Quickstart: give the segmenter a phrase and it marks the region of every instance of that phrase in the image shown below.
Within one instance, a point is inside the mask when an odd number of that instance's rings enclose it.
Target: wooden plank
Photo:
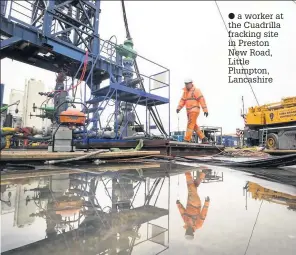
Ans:
[[[32,161],[36,160],[39,161],[59,159],[65,159],[74,158],[86,155],[87,152],[82,152],[78,151],[74,152],[59,152],[37,151],[21,151],[5,150],[1,152],[0,161],[21,161],[28,160]],[[106,152],[96,155],[89,157],[92,159],[100,159],[117,158],[140,157],[142,156],[159,155],[161,151],[123,151],[117,152]]]
[[[263,152],[267,153],[271,155],[283,155],[296,154],[296,150],[273,150],[265,149]]]

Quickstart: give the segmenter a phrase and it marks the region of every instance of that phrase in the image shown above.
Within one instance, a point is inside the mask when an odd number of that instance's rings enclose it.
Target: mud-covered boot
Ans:
[[[208,138],[206,137],[205,136],[202,140],[202,144],[209,144]]]

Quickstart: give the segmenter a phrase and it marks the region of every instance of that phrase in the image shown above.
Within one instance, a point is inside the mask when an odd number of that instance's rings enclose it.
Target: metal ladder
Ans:
[[[266,145],[268,131],[265,127],[262,131],[262,138],[261,143],[262,147],[265,147]]]

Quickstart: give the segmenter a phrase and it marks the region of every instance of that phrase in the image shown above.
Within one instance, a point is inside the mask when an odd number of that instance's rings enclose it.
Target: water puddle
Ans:
[[[61,169],[16,173],[7,173],[1,176],[1,254],[153,254],[251,254],[295,254],[296,246],[296,189],[290,186],[269,182],[255,178],[247,174],[220,167],[200,167],[153,163],[149,164],[123,165],[115,165],[99,172],[95,169],[80,166],[72,169]]]

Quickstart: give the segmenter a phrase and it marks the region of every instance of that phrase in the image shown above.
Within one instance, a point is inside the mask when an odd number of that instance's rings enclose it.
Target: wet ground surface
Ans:
[[[113,166],[105,169],[103,173],[98,173],[96,169],[82,166],[52,171],[25,171],[21,174],[7,173],[1,176],[1,254],[159,254],[223,254],[227,255],[248,254],[273,254],[294,255],[296,248],[296,187],[257,178],[247,173],[216,166],[202,166],[185,163],[181,166],[154,163],[150,165],[139,164],[130,166]],[[185,236],[186,229],[191,230],[190,226],[196,227],[194,233]],[[180,201],[179,208],[175,201]]]

